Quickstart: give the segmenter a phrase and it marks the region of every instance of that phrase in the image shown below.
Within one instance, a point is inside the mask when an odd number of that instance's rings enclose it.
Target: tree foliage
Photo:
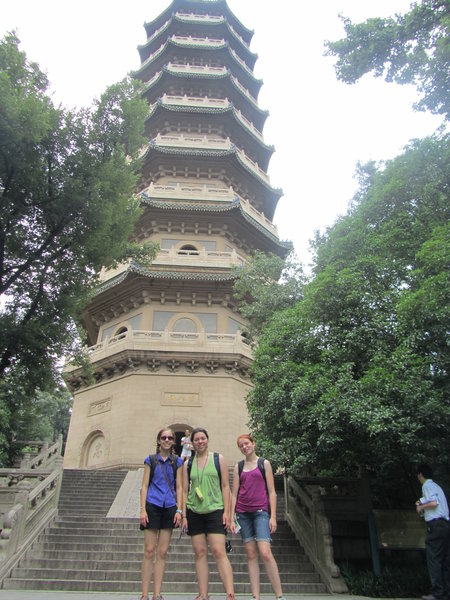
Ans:
[[[54,389],[55,361],[73,345],[78,336],[73,320],[96,283],[96,275],[102,266],[111,266],[128,257],[148,258],[151,254],[150,246],[139,247],[128,242],[141,209],[134,192],[139,170],[138,150],[144,143],[144,124],[148,109],[146,102],[140,98],[137,84],[127,79],[111,87],[88,109],[73,111],[54,106],[48,94],[48,80],[44,73],[20,51],[16,34],[8,34],[0,43],[0,373],[10,389],[21,383],[30,397],[36,388]],[[0,420],[14,413],[8,406],[8,395],[2,395],[6,406],[0,407]]]
[[[250,323],[249,328],[251,334],[257,336],[271,318],[275,310],[281,310],[293,305],[302,298],[302,290],[305,279],[302,266],[291,252],[285,259],[273,254],[256,251],[248,262],[234,270],[237,277],[234,286],[234,294],[240,306],[240,310],[244,317],[248,318]]]
[[[449,135],[413,142],[402,155],[374,170],[370,165],[369,176],[348,214],[315,241],[315,277],[304,287],[304,299],[292,307],[275,314],[260,336],[253,369],[255,387],[249,398],[251,424],[266,455],[293,473],[309,470],[313,472],[354,475],[363,472],[371,473],[381,494],[389,486],[392,501],[396,485],[399,496],[403,493],[412,462],[424,458],[444,465],[450,458],[450,403],[448,391],[450,278],[449,274],[450,158]]]
[[[423,0],[419,3],[413,3],[409,12],[403,15],[398,14],[393,18],[372,18],[362,23],[352,23],[350,19],[342,17],[345,29],[346,37],[334,42],[327,42],[327,55],[337,56],[336,71],[338,79],[348,83],[355,83],[365,74],[371,72],[377,77],[384,76],[386,81],[392,81],[401,84],[414,84],[423,97],[415,106],[420,110],[428,110],[435,114],[443,114],[448,121],[450,114],[449,90],[450,86],[450,3],[446,0]]]

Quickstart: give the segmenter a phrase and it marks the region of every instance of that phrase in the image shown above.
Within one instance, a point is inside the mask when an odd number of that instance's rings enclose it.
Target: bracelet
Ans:
[[[176,512],[177,513],[181,514],[182,516],[183,514],[183,513],[182,509],[177,509]]]

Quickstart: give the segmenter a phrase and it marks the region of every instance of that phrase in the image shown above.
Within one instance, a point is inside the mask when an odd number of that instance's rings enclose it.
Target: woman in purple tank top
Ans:
[[[231,532],[236,533],[240,530],[247,556],[249,576],[253,598],[260,600],[260,578],[258,553],[264,563],[266,571],[276,596],[280,600],[284,600],[280,578],[277,564],[271,550],[271,534],[275,533],[277,527],[276,516],[276,495],[272,470],[270,462],[264,459],[259,459],[255,452],[255,442],[251,435],[243,434],[238,437],[237,444],[245,459],[234,467],[231,507]]]

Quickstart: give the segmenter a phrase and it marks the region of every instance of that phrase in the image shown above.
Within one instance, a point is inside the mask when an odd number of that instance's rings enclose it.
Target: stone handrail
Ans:
[[[52,471],[45,471],[40,468],[0,469],[0,583],[15,566],[33,541],[56,514],[62,478],[62,458],[59,454],[53,461]]]
[[[207,96],[201,97],[182,95],[169,95],[165,93],[161,98],[163,104],[182,105],[186,105],[197,106],[202,105],[206,107],[213,107],[211,108],[220,107],[225,108],[229,106],[229,101],[227,98],[223,99],[210,97]]]
[[[248,339],[242,336],[240,332],[233,334],[198,332],[176,332],[166,329],[162,331],[128,330],[114,337],[107,338],[101,342],[85,349],[90,359],[96,361],[106,357],[113,353],[130,348],[136,350],[149,348],[154,349],[164,349],[177,350],[177,346],[181,347],[188,342],[191,352],[207,352],[212,354],[229,353],[241,354],[252,358],[252,349]],[[65,372],[76,371],[79,367],[66,362]]]
[[[231,78],[232,80],[239,89],[257,106],[257,102],[256,98],[252,95],[248,89],[244,87],[236,77],[232,75]]]
[[[25,453],[20,465],[21,468],[28,469],[38,469],[40,468],[45,469],[54,463],[56,458],[60,456],[62,447],[62,436],[60,435],[57,441],[49,447],[48,442],[44,442],[39,453],[32,458],[32,453]]]
[[[222,150],[230,150],[233,145],[229,138],[211,138],[207,136],[199,136],[179,134],[165,135],[158,133],[156,137],[151,141],[157,145],[179,147],[200,148],[204,148]],[[270,178],[262,168],[255,162],[248,157],[243,150],[236,148],[237,154],[241,161],[269,185],[270,185]],[[141,155],[144,155],[148,147],[144,147],[141,152]]]
[[[207,21],[224,22],[225,20],[222,15],[213,15],[203,14],[189,13],[177,12],[175,16],[195,21]]]
[[[158,133],[154,140],[157,145],[183,147],[191,147],[219,149],[222,150],[231,148],[231,142],[229,138],[209,137],[205,135],[181,134],[162,134]]]
[[[206,184],[191,185],[182,183],[170,184],[156,184],[152,182],[149,187],[141,192],[152,198],[159,198],[161,197],[173,199],[178,199],[186,201],[187,199],[191,202],[194,200],[209,201],[214,200],[214,202],[221,201],[231,202],[237,195],[231,186],[226,188],[214,188],[210,187]]]
[[[333,543],[331,532],[331,524],[326,515],[321,496],[320,486],[304,484],[295,480],[291,477],[286,477],[285,482],[286,517],[289,524],[330,591],[334,593],[347,593],[348,589],[338,567],[334,562]]]
[[[244,60],[242,60],[234,49],[230,48],[230,51],[232,55],[238,63],[242,66],[245,71],[253,77],[254,77],[254,75],[252,71],[248,65],[246,64]]]
[[[139,68],[136,72],[139,72],[143,70],[145,66],[154,60],[155,58],[163,53],[165,48],[165,44],[163,44],[154,52],[143,62],[141,64]]]
[[[152,182],[148,188],[144,189],[141,193],[151,198],[164,198],[183,201],[189,200],[189,202],[196,201],[202,202],[209,201],[219,202],[217,201],[229,202],[238,196],[243,210],[268,229],[274,234],[278,236],[278,229],[276,225],[261,212],[256,209],[248,200],[241,197],[235,192],[231,186],[227,188],[212,188],[207,186],[207,184],[189,185],[180,183],[172,184],[156,184]]]
[[[223,267],[240,266],[245,262],[245,258],[241,256],[234,250],[230,252],[207,251],[203,248],[199,250],[187,250],[171,248],[172,249],[161,249],[153,261],[153,265],[168,264],[180,264],[185,265],[188,263],[198,266],[207,266],[211,267],[218,266]]]
[[[175,72],[179,72],[198,73],[203,72],[208,73],[218,73],[223,74],[227,73],[227,67],[223,66],[200,65],[187,63],[188,64],[174,63],[169,62],[166,66],[167,70]]]
[[[146,46],[163,31],[168,25],[170,21],[170,19],[167,19],[162,26],[156,30],[154,32],[147,40],[145,44]]]
[[[235,110],[235,114],[244,125],[249,129],[262,141],[264,141],[262,133],[254,126],[254,124],[245,117],[243,115],[240,110]]]
[[[249,48],[249,44],[243,39],[231,25],[230,23],[229,26],[234,35],[248,48]]]
[[[165,93],[161,98],[163,104],[171,105],[202,106],[215,108],[216,107],[226,108],[230,106],[230,101],[226,98],[215,98],[206,96],[202,97],[183,95],[170,95]],[[264,142],[263,134],[257,129],[253,123],[244,116],[240,110],[234,108],[234,113],[241,123],[263,142]],[[156,105],[154,104],[150,107],[150,111],[153,111]]]
[[[203,37],[184,36],[176,35],[171,35],[171,39],[175,41],[180,41],[187,42],[194,45],[224,45],[226,40],[222,39]]]
[[[262,224],[274,234],[278,236],[278,229],[276,225],[261,212],[256,210],[250,202],[246,200],[241,199],[241,205],[243,209],[251,215],[254,219],[258,221]]]
[[[238,149],[238,155],[242,161],[260,176],[269,186],[270,184],[270,178],[262,168],[255,162],[250,159],[243,151]]]

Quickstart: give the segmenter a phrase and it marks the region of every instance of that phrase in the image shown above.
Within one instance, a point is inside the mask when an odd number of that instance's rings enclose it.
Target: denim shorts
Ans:
[[[271,542],[269,523],[269,512],[262,510],[258,510],[253,512],[236,513],[236,519],[241,528],[240,532],[241,534],[243,543],[255,540],[256,541],[262,541]]]

